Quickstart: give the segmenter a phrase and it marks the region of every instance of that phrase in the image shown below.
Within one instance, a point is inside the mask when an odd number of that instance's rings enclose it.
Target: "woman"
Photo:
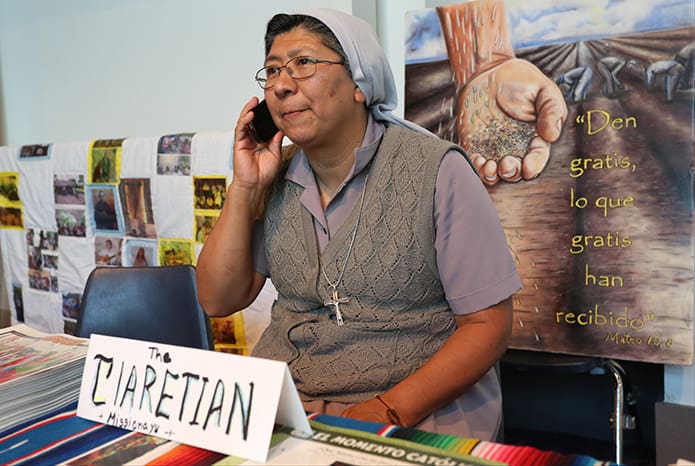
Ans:
[[[521,287],[490,198],[460,148],[424,133],[422,129],[390,114],[396,103],[395,86],[389,65],[370,25],[338,11],[318,9],[295,15],[276,15],[267,26],[265,66],[256,74],[278,132],[268,143],[257,143],[249,130],[257,97],[245,104],[235,128],[234,175],[223,210],[199,257],[197,272],[200,301],[209,316],[226,316],[251,304],[270,276],[278,292],[269,325],[253,351],[254,356],[287,361],[306,410],[486,439],[494,438],[500,425],[501,396],[493,365],[505,350],[511,327],[511,295]],[[281,149],[284,135],[294,144]]]
[[[136,255],[133,260],[133,266],[136,267],[141,267],[148,266],[148,262],[145,254],[145,250],[143,247],[139,247],[137,251]]]

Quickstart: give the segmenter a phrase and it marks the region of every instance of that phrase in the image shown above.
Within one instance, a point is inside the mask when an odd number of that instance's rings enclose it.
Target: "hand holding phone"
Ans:
[[[266,101],[264,100],[251,110],[254,112],[254,117],[252,121],[249,125],[249,128],[257,142],[266,142],[272,138],[279,130],[275,125],[269,112]]]

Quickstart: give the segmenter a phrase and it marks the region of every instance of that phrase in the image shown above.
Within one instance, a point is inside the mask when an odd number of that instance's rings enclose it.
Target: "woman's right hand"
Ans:
[[[253,240],[255,222],[261,213],[265,192],[279,172],[281,161],[281,142],[284,134],[280,131],[268,142],[262,144],[255,140],[249,128],[254,115],[252,110],[258,103],[258,97],[253,97],[242,109],[234,130],[233,159],[233,174],[221,212],[198,257],[196,271],[199,301],[209,316],[225,316],[247,307],[255,299],[265,283],[265,276],[254,271]]]
[[[264,189],[270,185],[279,170],[282,159],[281,154],[281,142],[284,136],[281,130],[269,141],[264,144],[256,141],[249,127],[254,115],[252,110],[259,102],[258,97],[253,97],[243,108],[235,128],[234,135],[233,158],[233,184],[248,189]]]

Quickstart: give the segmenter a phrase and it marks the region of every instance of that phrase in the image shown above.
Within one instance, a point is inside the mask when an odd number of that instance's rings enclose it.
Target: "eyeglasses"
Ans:
[[[344,61],[334,61],[324,60],[312,57],[302,56],[298,56],[287,61],[284,66],[267,66],[260,69],[255,75],[255,79],[261,88],[265,90],[272,88],[276,83],[280,76],[281,71],[285,69],[288,75],[293,79],[302,79],[307,78],[315,74],[319,63],[327,64],[344,65]]]

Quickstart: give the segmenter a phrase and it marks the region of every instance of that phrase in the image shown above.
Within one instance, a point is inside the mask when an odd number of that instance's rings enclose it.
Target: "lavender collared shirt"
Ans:
[[[441,163],[436,181],[434,207],[435,243],[438,272],[449,304],[453,312],[460,315],[484,309],[506,299],[521,288],[521,282],[508,249],[505,236],[489,194],[467,160],[459,152],[451,150],[445,155]],[[355,162],[351,171],[335,193],[324,211],[321,204],[317,183],[306,155],[299,149],[293,158],[285,178],[305,188],[299,202],[312,214],[319,253],[324,250],[333,233],[337,231],[359,201],[367,172],[365,169],[376,153],[385,129],[384,125],[375,121],[370,114],[362,146],[355,150]],[[263,244],[263,229],[259,223],[254,234],[254,265],[257,272],[267,276],[269,272]]]

